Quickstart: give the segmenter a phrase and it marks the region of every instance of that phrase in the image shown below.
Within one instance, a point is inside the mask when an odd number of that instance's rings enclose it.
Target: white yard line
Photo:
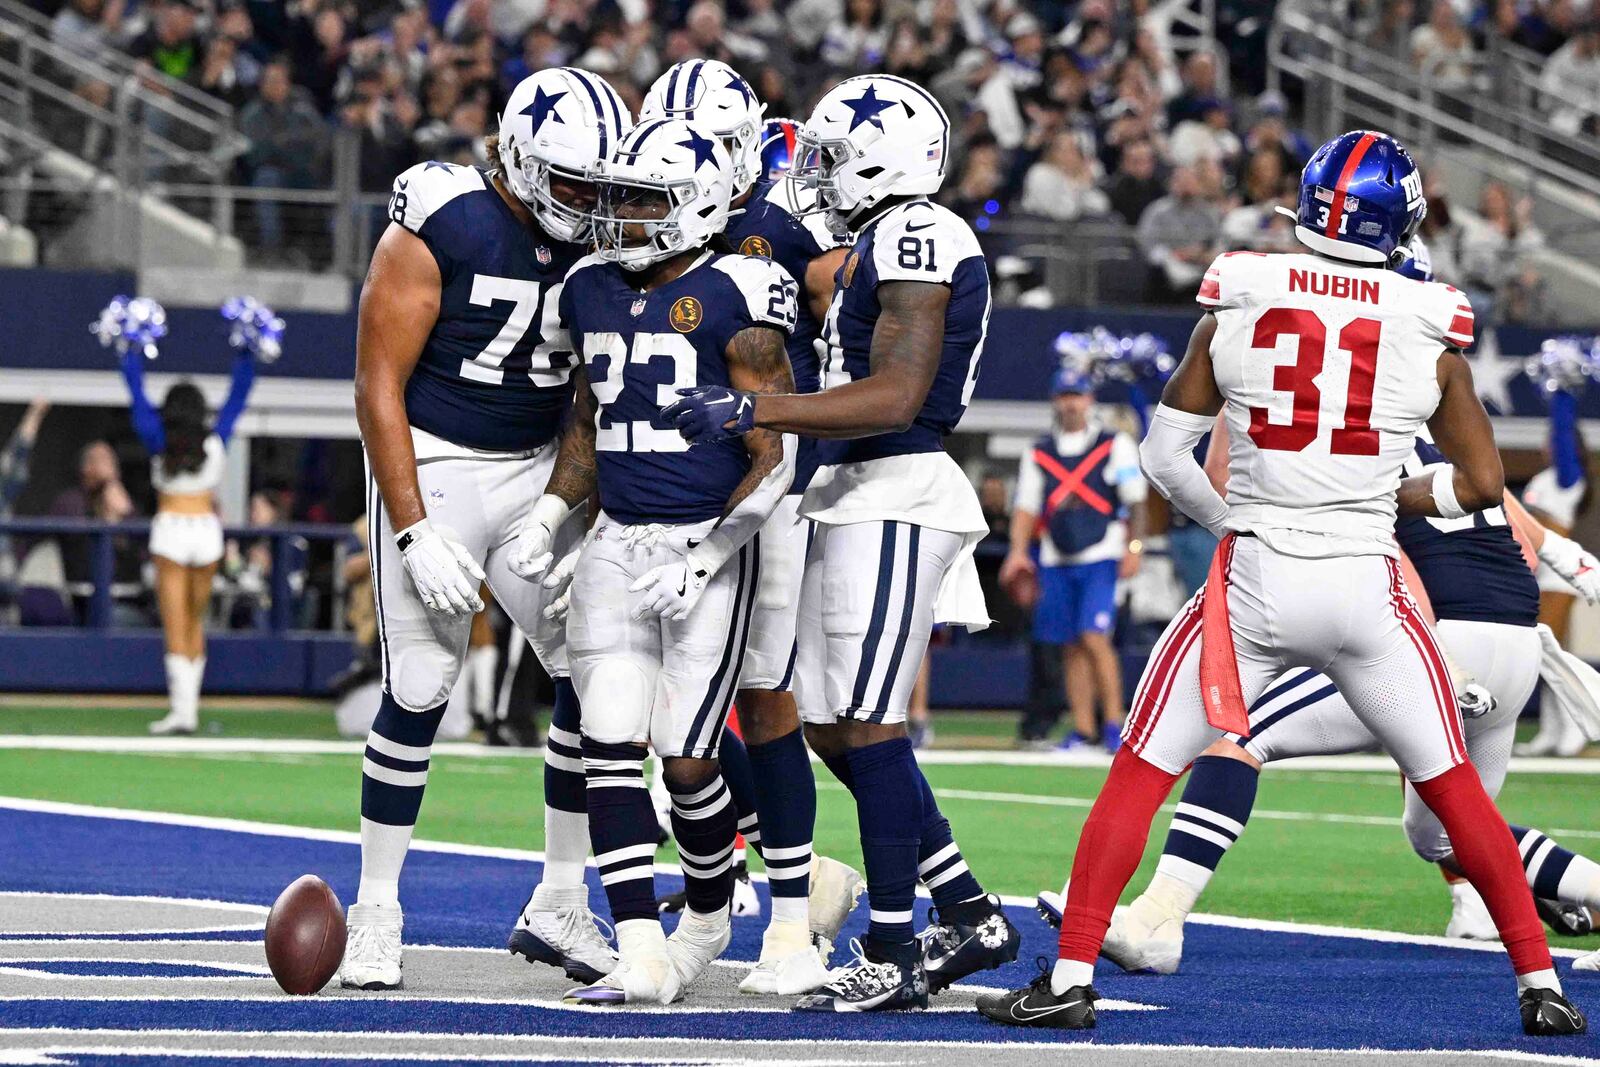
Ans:
[[[0,749],[73,751],[118,754],[163,754],[197,756],[207,753],[318,755],[359,755],[364,751],[365,741],[194,737],[184,738],[128,736],[124,737],[61,735],[0,735]],[[997,750],[960,751],[936,749],[917,753],[918,763],[925,766],[979,766],[1069,768],[1108,768],[1111,759],[1098,751],[1064,753]],[[1381,754],[1290,758],[1273,765],[1274,771],[1358,772],[1399,774],[1392,760]],[[1535,757],[1513,757],[1509,763],[1511,772],[1587,776],[1600,775],[1600,759]],[[468,742],[438,742],[431,751],[437,756],[542,760],[543,750],[494,747]]]

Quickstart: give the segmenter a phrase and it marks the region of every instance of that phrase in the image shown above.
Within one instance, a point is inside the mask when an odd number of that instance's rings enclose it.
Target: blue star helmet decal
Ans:
[[[443,169],[451,173],[456,165],[438,161],[427,161],[424,167],[425,172],[434,169]]]
[[[852,132],[863,123],[869,123],[881,131],[885,129],[879,116],[882,112],[893,106],[897,102],[880,100],[876,96],[875,85],[869,84],[863,95],[857,99],[841,101],[850,107],[853,113],[848,132]]]
[[[732,74],[730,82],[724,87],[737,90],[747,105],[755,101],[754,94],[747,82],[737,74]]]
[[[561,125],[566,123],[555,110],[556,104],[569,93],[565,91],[547,95],[541,87],[536,89],[535,101],[521,113],[531,116],[532,123],[532,133],[536,135],[548,117]]]
[[[688,140],[676,143],[680,146],[691,149],[695,153],[696,165],[696,172],[703,165],[714,161],[714,141],[701,136],[696,132],[690,129]]]

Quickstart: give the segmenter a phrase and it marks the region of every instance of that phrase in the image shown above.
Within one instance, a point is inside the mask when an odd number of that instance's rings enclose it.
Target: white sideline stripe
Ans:
[[[204,907],[239,911],[264,916],[271,910],[268,906],[240,902],[198,898],[185,898],[161,896],[75,892],[58,892],[0,889],[0,897],[19,897],[105,901],[173,904],[192,907]],[[224,926],[203,928],[209,930],[252,929],[252,926]],[[190,932],[191,928],[182,928],[176,932]],[[10,806],[0,802],[0,807]]]
[[[102,818],[359,845],[359,833],[220,818],[113,808],[0,796],[0,810],[6,809],[96,818]],[[1270,932],[1305,933],[1364,940],[1502,952],[1503,947],[1495,943],[1360,928],[1253,919],[1193,912],[1188,920],[1206,924]],[[543,863],[543,852],[507,848],[414,839],[410,848],[422,851]],[[1031,909],[1037,904],[1034,897],[996,894],[1003,905]],[[1574,958],[1587,954],[1586,950],[1551,948],[1552,955]],[[195,901],[199,903],[256,908],[263,914],[270,910],[263,906],[209,901]],[[657,873],[682,874],[676,865],[655,863]],[[112,893],[104,899],[143,899],[166,901],[164,897],[118,897]],[[766,881],[761,872],[751,872],[752,881]],[[35,892],[30,894],[43,897],[67,895]]]
[[[267,754],[353,755],[364,751],[366,740],[331,740],[189,737],[42,735],[0,735],[0,749],[49,750],[131,754],[161,753],[183,755],[232,752]],[[1095,751],[1062,753],[1001,750],[932,750],[917,753],[919,766],[987,766],[1065,768],[1110,768],[1110,756]],[[1274,770],[1309,771],[1396,772],[1395,762],[1383,754],[1353,754],[1349,755],[1297,757],[1273,762]],[[1600,758],[1511,757],[1509,772],[1591,776],[1600,775]],[[544,758],[544,749],[495,747],[472,742],[440,742],[431,747],[431,755],[539,760]],[[821,763],[813,753],[810,761]]]
[[[1529,1063],[1566,1065],[1595,1064],[1594,1058],[1504,1049],[1399,1050],[1300,1046],[1253,1046],[1092,1042],[1062,1042],[1043,1045],[1036,1041],[990,1041],[895,1038],[894,1045],[946,1049],[1011,1049],[1048,1050],[1052,1057],[1075,1053],[1094,1057],[1107,1050],[1161,1053],[1184,1052],[1273,1052],[1286,1054],[1332,1054],[1379,1057],[1415,1056],[1429,1052],[1465,1057],[1514,1060]],[[532,1043],[640,1046],[662,1041],[659,1037],[596,1037],[585,1035],[522,1035],[389,1031],[228,1031],[224,1031],[231,1039],[281,1039],[286,1036],[348,1043],[374,1038],[422,1042],[510,1039]],[[56,1028],[0,1029],[0,1036],[31,1036],[54,1035],[81,1040],[85,1038],[120,1039],[214,1037],[219,1031],[86,1029]],[[863,1040],[771,1037],[738,1039],[694,1037],[697,1045],[736,1052],[751,1046],[808,1044],[839,1049],[860,1047],[865,1053],[880,1048],[883,1043]],[[246,1056],[267,1058],[310,1059],[328,1056],[328,1050],[264,1052],[249,1048],[228,1051],[211,1048],[131,1049],[135,1054],[188,1056]],[[419,1060],[456,1059],[498,1062],[541,1058],[514,1054],[433,1053],[371,1054],[335,1050],[336,1058],[366,1060],[415,1059]],[[27,1050],[47,1054],[85,1054],[105,1051],[104,1047],[65,1043],[45,1049]],[[629,1059],[681,1064],[683,1056],[659,1057],[629,1055]],[[605,1054],[596,1054],[596,1062],[609,1062]]]

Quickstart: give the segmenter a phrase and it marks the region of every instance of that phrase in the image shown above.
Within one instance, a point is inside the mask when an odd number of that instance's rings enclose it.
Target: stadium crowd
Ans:
[[[1249,2],[1219,3],[1217,41],[1186,36],[1176,0],[603,0],[31,0],[52,15],[56,42],[85,55],[116,47],[231,104],[250,147],[239,161],[238,181],[263,189],[322,189],[330,181],[332,137],[342,127],[359,137],[359,185],[365,193],[384,193],[395,174],[422,158],[482,163],[482,143],[511,87],[532,70],[569,63],[604,74],[633,107],[663,68],[692,55],[723,59],[747,75],[774,115],[801,115],[833,80],[868,69],[896,73],[926,84],[958,120],[955,169],[942,198],[984,233],[992,258],[1012,250],[1010,235],[1036,234],[1041,221],[1063,230],[1086,221],[1130,235],[1148,278],[1129,287],[1133,297],[1185,303],[1205,265],[1222,246],[1279,250],[1292,238],[1273,208],[1287,202],[1311,145],[1290,119],[1291,100],[1265,89],[1265,21]],[[1338,5],[1362,39],[1386,48],[1401,42],[1421,60],[1442,50],[1479,47],[1485,33],[1505,33],[1551,54],[1552,76],[1574,79],[1579,91],[1562,94],[1563,107],[1584,109],[1600,98],[1600,40],[1569,1],[1417,4],[1359,1]],[[1543,240],[1507,189],[1487,189],[1476,211],[1463,210],[1435,180],[1429,229],[1442,275],[1458,278],[1511,321],[1533,321],[1543,309],[1539,279],[1524,255]],[[270,198],[255,210],[253,245],[262,258],[295,264],[317,256],[318,238]]]

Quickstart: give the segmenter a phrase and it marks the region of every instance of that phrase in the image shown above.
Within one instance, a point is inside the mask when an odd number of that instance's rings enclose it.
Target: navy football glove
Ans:
[[[664,409],[661,414],[692,444],[731,438],[747,433],[755,428],[755,399],[753,394],[720,386],[678,388],[681,399]]]

